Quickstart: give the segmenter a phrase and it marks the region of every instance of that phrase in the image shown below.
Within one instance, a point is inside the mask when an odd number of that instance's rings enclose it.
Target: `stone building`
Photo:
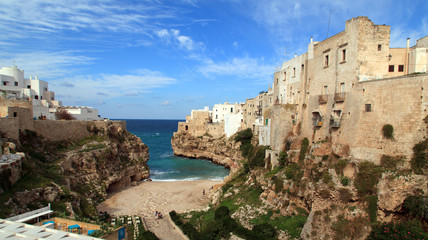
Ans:
[[[417,41],[416,46],[403,48],[389,48],[390,26],[373,24],[367,17],[357,17],[346,21],[345,30],[323,41],[315,42],[311,39],[307,52],[284,63],[274,75],[273,91],[278,103],[294,105],[289,115],[293,120],[289,122],[289,117],[262,120],[270,124],[270,133],[264,134],[271,136],[269,144],[273,150],[279,151],[282,145],[275,142],[283,143],[284,138],[271,137],[279,129],[288,129],[302,134],[313,142],[329,140],[337,151],[348,149],[351,157],[379,162],[381,155],[411,155],[412,146],[427,136],[423,122],[426,115],[426,92],[428,77],[426,73],[426,37]],[[387,124],[393,125],[395,130],[395,140],[386,139],[382,134],[382,127]],[[426,74],[414,75],[418,71]],[[267,137],[259,135],[259,139]]]
[[[32,113],[34,118],[47,119],[55,119],[55,113],[59,107],[60,108],[64,109],[78,120],[101,120],[97,110],[89,107],[78,107],[62,106],[62,102],[55,99],[55,93],[48,90],[48,82],[38,79],[38,75],[34,77],[30,76],[29,80],[24,78],[24,71],[19,69],[16,65],[12,67],[2,67],[0,70],[0,89],[2,92],[2,98],[7,99],[24,100],[32,102]]]

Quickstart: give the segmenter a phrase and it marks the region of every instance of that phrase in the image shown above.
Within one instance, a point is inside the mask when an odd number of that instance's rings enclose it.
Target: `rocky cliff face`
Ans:
[[[379,166],[369,161],[356,161],[349,153],[347,146],[333,146],[329,140],[311,143],[297,135],[289,135],[284,143],[284,149],[279,154],[278,166],[267,169],[269,158],[265,159],[265,154],[257,154],[261,148],[257,147],[250,148],[247,159],[235,160],[235,164],[243,167],[231,175],[227,182],[213,194],[212,207],[204,214],[208,215],[227,205],[230,215],[239,225],[236,229],[244,228],[258,231],[255,235],[267,234],[259,229],[276,229],[276,239],[365,239],[372,234],[373,229],[380,228],[379,222],[411,223],[416,225],[403,225],[401,234],[423,234],[422,228],[427,231],[428,176],[419,169],[409,165],[409,159],[405,160],[400,156],[384,156]],[[215,150],[217,145],[204,138],[195,139],[187,136],[176,136],[175,143],[192,157],[205,156],[207,149],[200,145],[205,144]],[[206,220],[209,216],[200,213],[186,216],[183,221],[194,221],[197,230],[204,234],[212,234],[206,231],[212,223]],[[241,230],[227,229],[233,235],[245,238],[245,231]],[[420,152],[426,153],[425,147]]]
[[[149,158],[148,147],[138,138],[119,126],[112,124],[106,129],[97,129],[92,126],[90,130],[94,133],[90,137],[77,141],[49,142],[29,132],[21,137],[21,150],[28,155],[27,160],[23,164],[23,177],[14,187],[0,196],[1,204],[10,211],[0,211],[0,217],[18,214],[51,203],[54,209],[67,215],[74,214],[81,216],[90,217],[96,214],[95,205],[106,198],[107,193],[119,190],[126,186],[149,177],[149,169],[147,163]]]
[[[231,168],[231,172],[240,167],[238,166],[242,161],[241,151],[239,150],[240,144],[235,142],[232,138],[229,139],[225,137],[217,138],[213,138],[212,136],[206,135],[195,137],[191,135],[184,132],[180,132],[175,134],[171,140],[171,144],[175,155],[190,158],[207,159],[217,164],[222,165],[226,167]]]

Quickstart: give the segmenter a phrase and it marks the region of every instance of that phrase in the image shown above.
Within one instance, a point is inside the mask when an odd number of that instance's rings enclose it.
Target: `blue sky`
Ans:
[[[62,100],[64,105],[91,106],[97,108],[103,117],[116,118],[167,119],[184,119],[192,110],[224,102],[242,102],[257,95],[259,91],[266,90],[272,80],[275,67],[294,56],[305,52],[311,36],[318,42],[326,38],[330,9],[331,15],[328,37],[344,30],[346,20],[358,16],[367,16],[376,24],[391,25],[391,47],[405,47],[407,37],[411,37],[411,46],[419,38],[428,35],[428,0],[405,1],[399,0],[360,1],[282,0],[163,0],[6,0],[0,0],[0,66],[12,66],[14,61],[19,68],[24,70],[26,79],[31,75],[38,75],[39,79],[48,81],[50,90],[55,91],[58,100]]]

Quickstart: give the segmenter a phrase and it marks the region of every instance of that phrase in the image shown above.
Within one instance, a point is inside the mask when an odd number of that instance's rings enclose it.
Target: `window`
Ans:
[[[365,104],[365,112],[371,112],[372,110],[371,104]]]
[[[232,109],[231,107],[230,112],[233,113],[233,108]]]
[[[35,95],[34,98],[37,99],[38,99],[38,95]]]
[[[324,95],[328,95],[328,86],[326,86],[328,85],[324,86]]]
[[[378,51],[381,51],[382,49],[382,45],[380,43],[378,46]]]
[[[391,72],[394,72],[394,65],[389,65],[389,70],[387,71]]]
[[[13,117],[17,117],[17,115],[18,117],[17,112],[13,112]]]
[[[18,82],[14,82],[14,86],[18,86]]]
[[[404,72],[404,65],[399,65],[398,70],[398,72]]]
[[[326,55],[325,58],[325,67],[328,67],[329,65],[329,55]]]
[[[340,83],[340,89],[341,93],[344,93],[345,91],[345,83],[343,82],[344,83]]]
[[[278,84],[278,77],[276,80],[276,84]]]
[[[303,65],[302,63],[301,68],[302,74],[304,70],[304,63]]]
[[[185,130],[188,130],[188,125],[185,125]]]
[[[295,77],[296,73],[296,69],[294,67],[293,69],[293,77]]]
[[[48,89],[49,88],[44,88],[44,91],[47,91]]]
[[[1,83],[5,86],[7,86],[7,82],[3,82]]]
[[[31,85],[27,85],[27,88],[30,89],[31,89]]]
[[[346,62],[346,49],[343,49],[342,52],[342,62]]]
[[[218,119],[218,115],[216,113],[216,119]]]

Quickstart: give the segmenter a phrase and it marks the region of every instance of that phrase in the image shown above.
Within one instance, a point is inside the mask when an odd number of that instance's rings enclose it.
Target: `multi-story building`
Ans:
[[[30,76],[29,80],[24,78],[24,71],[15,66],[11,67],[2,67],[0,70],[0,89],[3,93],[3,97],[7,99],[26,100],[32,102],[33,109],[32,110],[34,118],[47,119],[55,119],[55,114],[58,109],[64,109],[78,120],[101,120],[97,110],[89,107],[70,107],[62,106],[62,102],[55,100],[55,93],[48,90],[48,82],[38,79],[38,75],[34,77]]]

